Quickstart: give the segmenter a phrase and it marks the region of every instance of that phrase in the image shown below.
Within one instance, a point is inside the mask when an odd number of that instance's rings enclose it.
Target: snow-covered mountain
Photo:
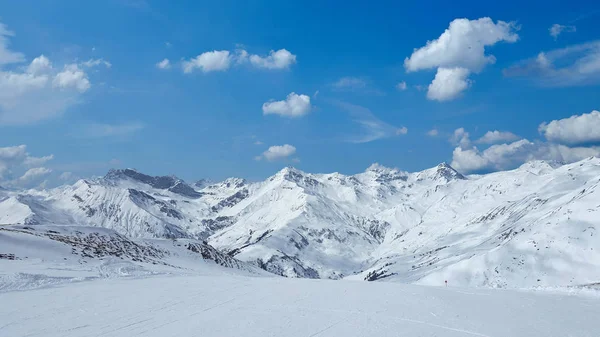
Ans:
[[[600,219],[600,158],[590,158],[568,165],[539,161],[530,162],[515,170],[465,177],[445,163],[414,174],[374,164],[364,172],[354,175],[332,174],[312,174],[288,167],[262,182],[248,182],[242,179],[231,178],[219,183],[200,181],[190,185],[175,177],[152,177],[130,169],[112,170],[103,178],[79,181],[75,184],[45,191],[0,191],[0,224],[28,226],[39,225],[93,226],[111,229],[128,237],[140,239],[168,238],[173,239],[206,240],[209,245],[238,260],[249,262],[275,274],[291,277],[378,280],[394,280],[411,283],[442,284],[445,280],[456,285],[515,287],[543,285],[564,286],[600,282],[600,241],[596,232]]]

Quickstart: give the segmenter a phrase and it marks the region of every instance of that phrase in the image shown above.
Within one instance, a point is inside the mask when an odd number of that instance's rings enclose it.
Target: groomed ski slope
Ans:
[[[112,279],[88,281],[41,289],[0,293],[0,336],[159,336],[246,337],[287,336],[291,337],[332,336],[437,336],[452,337],[461,336],[528,337],[569,336],[586,337],[597,336],[600,329],[600,299],[596,294],[576,295],[567,293],[525,292],[504,290],[431,287],[390,283],[381,283],[233,276],[160,276],[136,279]]]

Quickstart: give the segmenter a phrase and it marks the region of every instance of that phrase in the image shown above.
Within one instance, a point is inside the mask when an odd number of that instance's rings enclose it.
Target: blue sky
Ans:
[[[286,1],[177,1],[129,0],[85,1],[45,1],[0,3],[0,126],[0,184],[7,186],[36,186],[45,181],[51,184],[106,172],[110,167],[133,167],[150,174],[175,174],[188,180],[207,178],[217,180],[232,176],[262,180],[288,164],[310,172],[358,173],[375,162],[413,172],[447,161],[465,173],[510,169],[532,159],[572,161],[600,153],[600,115],[593,112],[599,108],[600,85],[600,4],[592,1],[429,2],[425,3],[309,1],[298,3]]]

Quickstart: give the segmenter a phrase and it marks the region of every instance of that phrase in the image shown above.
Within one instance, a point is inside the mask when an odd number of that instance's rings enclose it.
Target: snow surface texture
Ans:
[[[567,336],[598,337],[600,302],[597,297],[544,293],[530,293],[511,290],[446,288],[387,283],[222,276],[159,276],[135,280],[113,279],[77,283],[64,286],[20,292],[0,293],[0,336],[161,336],[251,337],[278,336],[302,337],[315,336],[374,336],[515,337],[563,337]]]
[[[286,168],[262,182],[250,183],[234,177],[215,184],[204,181],[190,185],[175,177],[150,177],[134,170],[113,170],[101,179],[79,181],[73,185],[45,191],[0,191],[0,224],[10,226],[86,226],[106,228],[133,240],[155,239],[163,245],[171,239],[205,241],[223,256],[232,257],[276,274],[291,277],[395,281],[431,285],[443,285],[445,279],[453,286],[477,286],[527,288],[539,286],[579,286],[600,282],[600,241],[596,232],[600,223],[600,158],[590,158],[573,164],[563,165],[539,161],[530,162],[515,170],[483,175],[464,177],[445,163],[421,172],[409,173],[376,165],[357,175],[327,174],[309,174],[293,168]],[[18,252],[19,243],[9,250],[0,245],[0,254],[12,254],[21,259],[26,252]]]
[[[158,275],[253,275],[257,276],[269,274],[258,268],[236,260],[201,242],[190,239],[164,240],[132,240],[111,230],[100,228],[60,226],[16,226],[0,226],[0,293],[17,290],[27,290],[96,279],[119,278],[137,278]]]

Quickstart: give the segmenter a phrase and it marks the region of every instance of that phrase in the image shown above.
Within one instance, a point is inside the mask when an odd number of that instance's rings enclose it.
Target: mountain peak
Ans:
[[[443,163],[438,164],[436,168],[436,178],[444,178],[448,181],[455,180],[455,179],[462,180],[466,179],[462,174],[458,172],[446,162],[441,162]]]
[[[233,177],[231,177],[226,179],[221,183],[223,184],[227,187],[229,188],[232,187],[239,188],[244,186],[247,182],[245,179],[241,178]]]
[[[373,174],[375,177],[375,181],[382,183],[388,182],[396,180],[401,180],[406,181],[408,176],[406,173],[401,171],[396,168],[391,168],[381,165],[378,163],[374,163],[369,166],[365,172]]]
[[[204,188],[214,183],[209,179],[200,179],[194,183],[194,186],[198,188]]]
[[[561,166],[566,163],[558,161],[552,160],[533,160],[525,163],[521,165],[518,169],[536,172],[538,174],[545,170],[550,171]]]
[[[378,163],[372,163],[366,170],[366,172],[373,172],[377,173],[393,171],[398,171],[398,170],[394,168],[390,168],[382,165]]]
[[[166,189],[174,186],[182,180],[174,176],[152,176],[144,174],[140,172],[135,169],[129,168],[124,169],[111,169],[108,173],[104,178],[112,181],[117,180],[127,179],[128,178],[140,182],[147,184],[155,188],[162,189]]]
[[[449,182],[455,180],[465,180],[465,177],[446,162],[442,162],[435,167],[417,173],[417,179],[420,180],[428,179],[429,180],[443,180]]]
[[[199,198],[202,194],[196,191],[182,180],[173,175],[169,176],[152,176],[141,173],[134,169],[129,168],[125,169],[111,169],[103,179],[114,184],[122,180],[126,180],[128,179],[145,184],[157,189],[167,190],[180,195],[192,198]]]

